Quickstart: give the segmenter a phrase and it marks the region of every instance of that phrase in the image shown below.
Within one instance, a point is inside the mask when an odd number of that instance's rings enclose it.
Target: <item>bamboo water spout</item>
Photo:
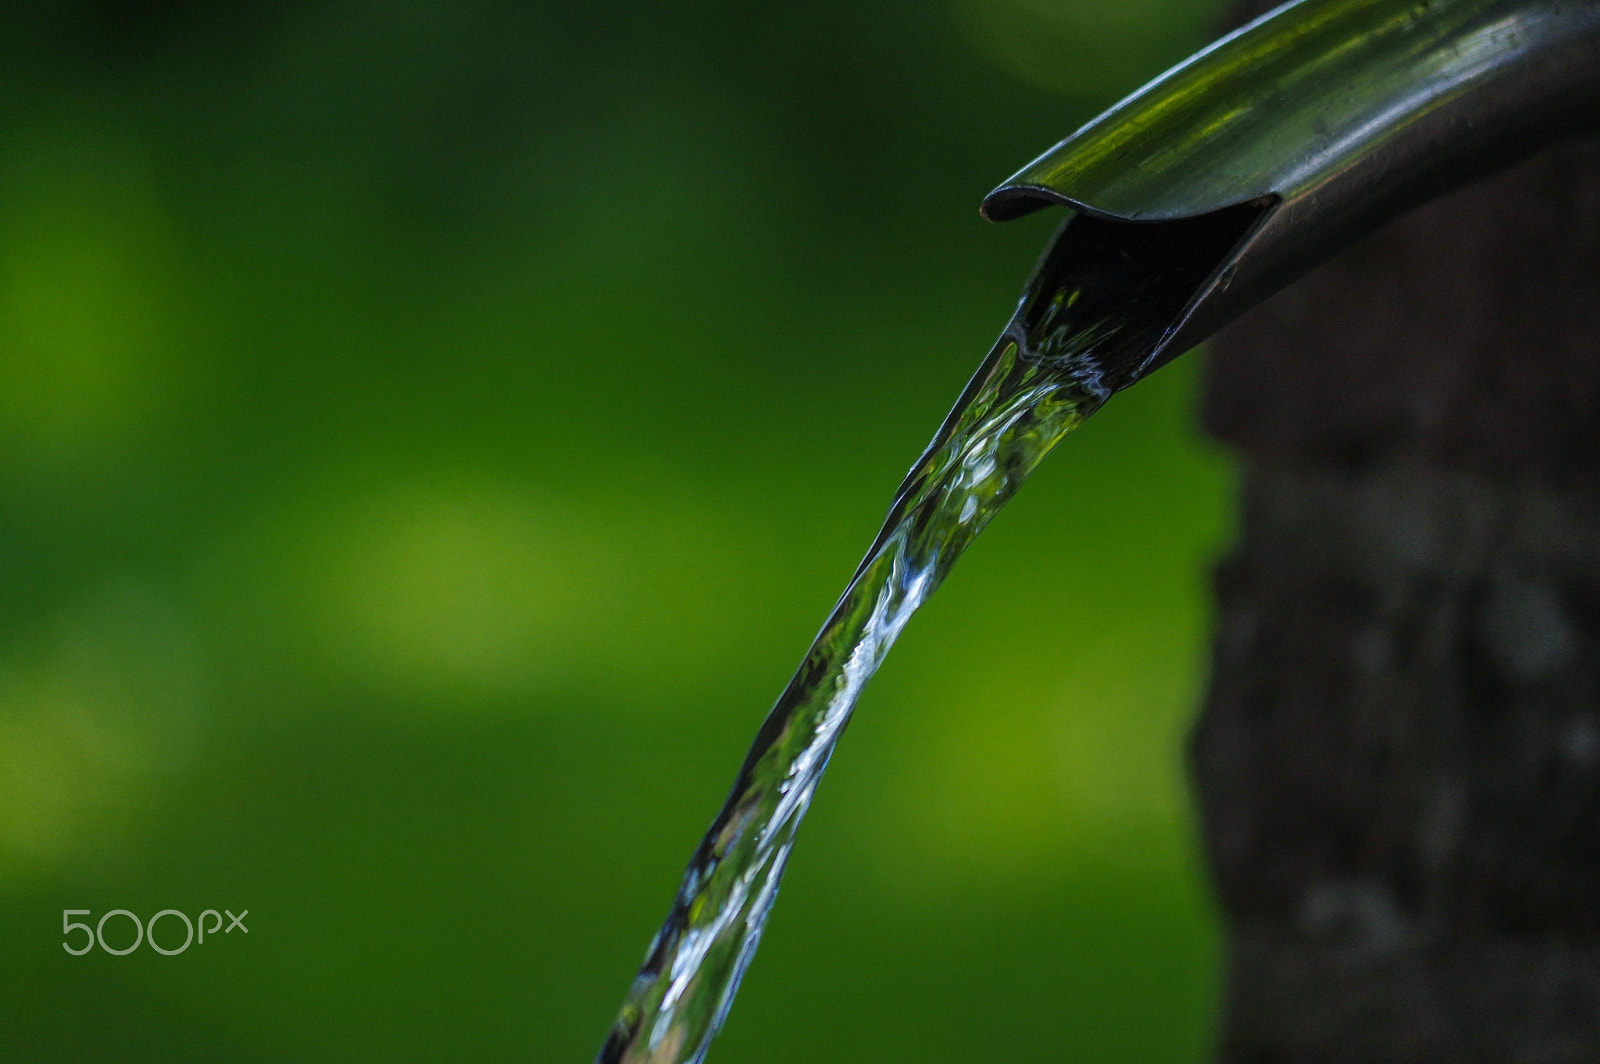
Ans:
[[[1056,203],[1100,220],[1153,226],[1228,211],[1237,221],[1238,239],[1142,363],[1106,367],[1106,378],[1122,388],[1199,342],[1245,310],[1398,214],[1570,134],[1600,126],[1600,0],[1296,0],[1239,29],[1138,90],[1016,173],[984,199],[984,216],[1002,222]],[[1074,240],[1070,222],[1058,240]]]

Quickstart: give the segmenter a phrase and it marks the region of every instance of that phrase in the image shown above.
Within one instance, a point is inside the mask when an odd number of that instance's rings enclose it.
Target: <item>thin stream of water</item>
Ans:
[[[1109,265],[1085,274],[1081,260],[1062,267],[1054,250],[1036,271],[1014,317],[899,490],[878,536],[754,741],[729,798],[691,859],[674,902],[598,1058],[598,1064],[699,1064],[724,1020],[758,943],[801,820],[858,698],[911,616],[940,583],[956,560],[1052,449],[1131,378],[1108,381],[1105,366],[1136,365],[1155,347],[1173,314],[1214,260],[1140,284],[1126,283],[1131,256],[1119,246]],[[1096,234],[1089,219],[1079,231]]]

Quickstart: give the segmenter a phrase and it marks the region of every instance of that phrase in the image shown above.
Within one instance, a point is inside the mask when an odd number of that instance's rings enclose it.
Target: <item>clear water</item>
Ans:
[[[912,615],[940,583],[957,559],[1057,443],[1146,368],[1143,361],[1217,257],[1149,272],[1118,234],[1108,256],[1107,226],[1080,218],[1039,265],[1013,319],[898,492],[882,529],[759,733],[726,803],[689,863],[669,916],[653,942],[599,1058],[599,1064],[699,1064],[726,1016],[762,933],[803,816],[857,700]]]

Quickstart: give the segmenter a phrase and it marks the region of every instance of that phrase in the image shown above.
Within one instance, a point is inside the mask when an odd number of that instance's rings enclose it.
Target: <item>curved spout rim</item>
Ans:
[[[1200,210],[1178,210],[1141,213],[1105,209],[1087,200],[1042,184],[1016,183],[1000,187],[986,196],[979,208],[980,216],[991,222],[1000,223],[1014,220],[1050,207],[1058,206],[1099,219],[1134,224],[1151,224],[1196,217],[1214,211],[1255,204],[1265,207],[1282,199],[1274,192]]]

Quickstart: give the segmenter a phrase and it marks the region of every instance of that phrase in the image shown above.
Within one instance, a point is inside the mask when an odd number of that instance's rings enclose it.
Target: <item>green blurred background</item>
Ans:
[[[808,4],[453,1],[12,2],[0,45],[0,1057],[8,1062],[588,1061],[597,1049],[700,833],[718,808],[751,736],[869,541],[894,489],[1004,321],[1055,217],[990,227],[975,216],[982,193],[1096,111],[1204,41],[1217,15],[1209,0],[816,0]],[[1186,805],[1180,746],[1204,676],[1204,566],[1226,537],[1230,473],[1192,429],[1192,358],[1120,397],[1051,460],[913,624],[868,695],[819,795],[770,927],[713,1062],[1202,1061],[1217,993],[1218,936]],[[175,956],[63,952],[62,909],[248,910],[247,927]]]

